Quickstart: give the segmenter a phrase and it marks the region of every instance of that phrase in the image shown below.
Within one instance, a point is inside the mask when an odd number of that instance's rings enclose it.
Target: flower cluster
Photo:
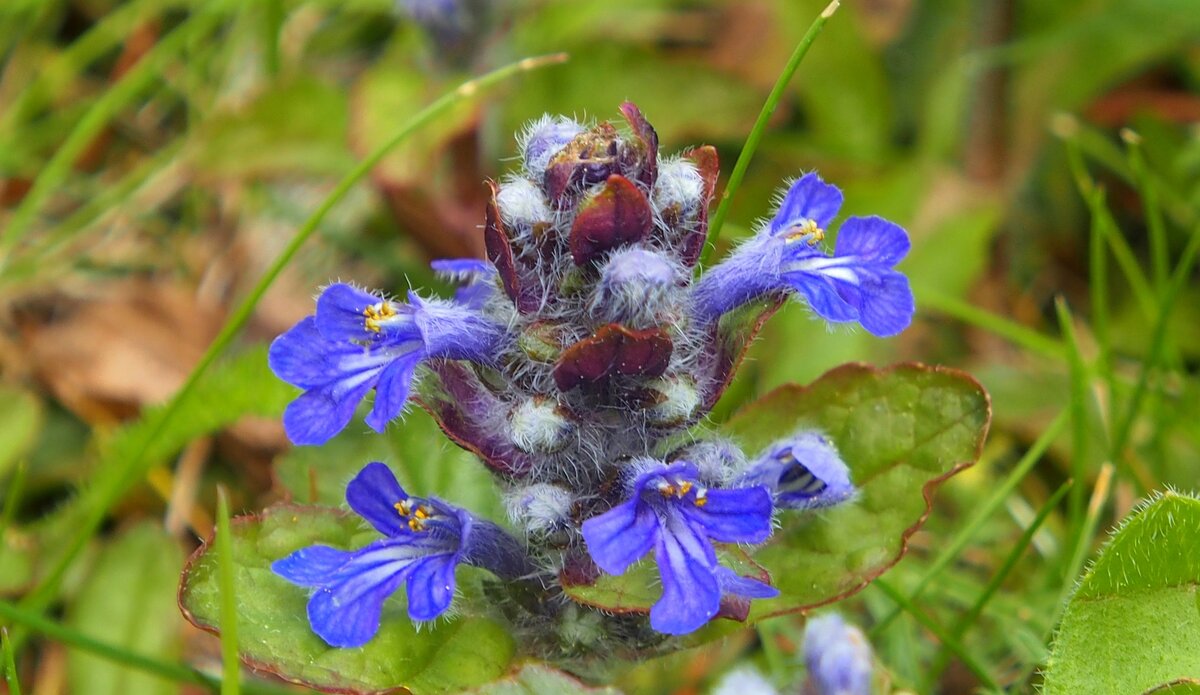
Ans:
[[[444,613],[453,599],[455,566],[465,562],[554,596],[564,586],[622,573],[652,551],[663,592],[650,611],[649,626],[661,634],[687,634],[719,615],[743,616],[749,601],[776,595],[765,576],[743,577],[724,563],[724,545],[767,542],[781,510],[812,510],[846,502],[856,494],[849,471],[829,439],[819,432],[797,432],[749,458],[732,442],[715,438],[680,447],[681,434],[701,420],[721,395],[753,334],[731,316],[745,307],[763,318],[788,296],[802,298],[817,315],[830,322],[855,322],[877,336],[894,335],[910,322],[914,304],[906,278],[893,268],[909,249],[903,229],[877,217],[844,221],[831,254],[822,243],[842,200],[841,192],[811,173],[792,184],[772,218],[722,262],[694,280],[694,268],[706,240],[709,208],[718,173],[716,151],[708,146],[660,160],[656,133],[635,106],[624,104],[625,128],[544,116],[521,136],[521,172],[493,185],[483,227],[488,259],[435,261],[434,269],[460,285],[452,301],[409,294],[405,302],[340,283],[324,288],[312,315],[274,341],[270,365],[280,377],[304,390],[284,414],[287,433],[295,444],[323,444],[353,421],[358,405],[374,390],[366,424],[381,432],[413,401],[428,411],[453,441],[477,455],[503,488],[515,536],[441,500],[409,498],[382,464],[369,464],[347,490],[347,502],[385,537],[353,552],[316,546],[276,562],[277,574],[315,590],[308,611],[314,630],[335,647],[361,644],[375,632],[384,599],[406,582],[410,617],[426,621]],[[564,602],[539,601],[539,609],[550,611]]]

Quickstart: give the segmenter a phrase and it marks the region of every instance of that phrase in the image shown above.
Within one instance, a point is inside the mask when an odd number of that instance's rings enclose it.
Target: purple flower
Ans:
[[[803,645],[808,676],[807,692],[812,692],[816,695],[870,695],[873,666],[872,652],[868,640],[858,628],[848,624],[836,613],[810,619],[806,625]]]
[[[664,591],[649,613],[652,628],[666,634],[685,634],[698,629],[718,613],[723,592],[757,599],[775,596],[778,592],[764,583],[741,577],[718,563],[712,541],[734,543],[758,543],[770,536],[772,506],[769,493],[762,486],[737,489],[707,489],[700,483],[695,465],[681,461],[667,466],[656,461],[633,480],[629,499],[603,514],[590,518],[582,524],[582,534],[592,558],[605,573],[619,575],[653,548]]]
[[[284,426],[292,442],[303,445],[322,444],[342,430],[350,421],[359,402],[374,387],[376,394],[374,405],[365,422],[378,432],[404,410],[416,366],[424,359],[439,357],[487,362],[496,354],[505,334],[503,329],[478,313],[474,308],[435,300],[424,300],[410,292],[409,303],[397,303],[344,284],[333,284],[318,297],[316,315],[308,317],[272,342],[269,354],[269,366],[282,379],[305,390],[284,412]]]
[[[522,157],[526,172],[540,179],[545,174],[547,166],[552,158],[583,131],[583,126],[571,119],[561,116],[553,117],[545,115],[529,125],[521,137]]]
[[[318,545],[301,549],[273,563],[272,570],[289,581],[316,589],[309,601],[307,612],[312,629],[326,642],[334,647],[355,647],[367,643],[378,631],[383,602],[403,584],[407,584],[408,613],[413,620],[432,620],[447,611],[455,592],[455,569],[460,562],[483,567],[504,578],[517,578],[531,569],[516,541],[494,525],[440,500],[409,497],[386,465],[374,461],[363,468],[347,487],[346,498],[351,508],[386,537],[354,552]]]
[[[694,290],[694,311],[701,320],[714,321],[725,313],[757,297],[782,290],[802,294],[814,312],[830,322],[858,322],[871,333],[880,337],[896,335],[909,325],[915,308],[907,277],[892,268],[907,254],[911,243],[902,227],[878,217],[851,217],[841,225],[832,257],[826,254],[819,244],[842,202],[842,193],[834,186],[825,183],[813,172],[794,182],[769,225],[740,246],[730,257],[704,275]]]
[[[832,506],[850,499],[856,494],[856,489],[850,478],[848,468],[830,442],[823,436],[815,432],[805,432],[772,444],[737,481],[742,486],[763,485],[773,493],[776,506],[785,509],[814,509]]]

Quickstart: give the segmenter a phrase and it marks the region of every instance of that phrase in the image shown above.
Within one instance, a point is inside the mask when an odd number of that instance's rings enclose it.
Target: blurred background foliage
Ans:
[[[368,456],[388,460],[422,490],[497,511],[488,479],[415,411],[384,440],[350,432],[321,450],[289,451],[277,418],[292,393],[265,369],[264,344],[309,311],[315,288],[337,277],[384,288],[433,287],[429,259],[480,254],[484,182],[516,167],[513,133],[545,111],[605,121],[625,98],[637,103],[657,129],[666,153],[707,142],[719,148],[725,175],[787,56],[824,3],[818,0],[463,0],[454,22],[431,19],[414,0],[129,0],[6,0],[0,7],[0,494],[0,595],[86,635],[153,658],[207,668],[218,662],[215,639],[185,626],[172,603],[182,558],[211,532],[216,484],[229,488],[235,510],[254,511],[280,498],[337,503],[341,484]],[[995,422],[982,463],[942,488],[930,521],[893,572],[842,607],[868,629],[892,685],[922,692],[968,693],[981,682],[944,644],[973,656],[1000,685],[1032,692],[1065,596],[1106,531],[1152,489],[1193,489],[1200,470],[1200,286],[1192,269],[1200,211],[1200,17],[1193,0],[849,0],[826,26],[785,95],[733,207],[718,252],[751,231],[784,179],[813,169],[844,188],[849,214],[878,214],[902,223],[914,240],[903,268],[913,281],[919,311],[914,326],[895,341],[826,326],[791,304],[769,324],[713,419],[785,382],[807,382],[840,362],[918,360],[967,368],[993,393]],[[454,110],[387,157],[331,214],[263,298],[232,353],[201,379],[191,399],[164,419],[161,404],[179,388],[234,307],[343,174],[426,104],[472,75],[525,56],[561,51],[569,63],[528,73]],[[775,621],[704,648],[626,669],[619,684],[638,692],[695,692],[735,663],[752,660],[779,685],[797,682],[800,618]],[[183,686],[12,629],[22,680],[35,693],[178,693]],[[1014,545],[1055,490],[1073,476],[1074,488],[1024,544]],[[1002,568],[1004,579],[970,622],[959,621]],[[105,523],[94,533],[76,533],[90,513]],[[146,461],[131,477],[122,461]],[[909,598],[899,616],[893,593]]]

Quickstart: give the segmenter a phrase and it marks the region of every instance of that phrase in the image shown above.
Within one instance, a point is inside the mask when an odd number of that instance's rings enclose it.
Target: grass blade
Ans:
[[[980,616],[988,603],[1009,575],[1043,524],[1069,491],[1081,486],[1075,484],[1073,480],[1069,480],[1057,489],[1042,507],[1018,540],[1001,565],[967,612],[950,628],[950,633],[955,639],[960,640]],[[932,686],[949,661],[949,651],[944,644],[933,660],[933,664],[928,671],[925,692],[932,692]]]
[[[6,601],[0,601],[0,618],[52,639],[69,647],[79,649],[114,662],[150,673],[171,681],[199,686],[213,693],[218,692],[220,685],[219,680],[183,664],[159,661],[98,640]],[[245,689],[247,695],[294,695],[294,690],[265,683],[248,683]]]
[[[0,628],[0,648],[2,648],[4,661],[5,679],[7,686],[9,695],[21,695],[21,689],[15,661],[15,651],[6,628]]]
[[[728,211],[732,196],[740,186],[750,163],[765,133],[767,123],[776,108],[799,65],[827,21],[839,7],[839,0],[833,0],[814,21],[796,47],[768,96],[744,144],[723,192],[717,209],[710,222],[706,241],[696,268],[697,276],[709,261]]]
[[[1065,348],[1060,342],[1006,318],[992,313],[954,297],[933,290],[921,288],[917,292],[923,309],[932,310],[994,334],[1030,351],[1051,359],[1060,360],[1065,357]]]
[[[972,519],[962,528],[917,581],[908,600],[915,601],[934,578],[960,554],[995,511],[1001,507],[1008,496],[1040,460],[1051,444],[1061,435],[1068,421],[1068,413],[1064,411],[1057,416],[978,511]],[[897,608],[886,615],[871,628],[870,635],[875,638],[899,615],[901,609]]]
[[[934,620],[923,612],[907,597],[883,579],[876,579],[872,584],[877,587],[898,605],[898,609],[907,612],[922,625],[936,636],[943,645],[958,656],[966,667],[991,691],[999,691],[1000,687],[987,670],[965,647]]]
[[[1067,352],[1070,377],[1070,398],[1069,409],[1072,427],[1072,457],[1071,464],[1072,476],[1075,480],[1084,481],[1088,430],[1087,389],[1087,379],[1086,368],[1079,346],[1071,314],[1065,298],[1058,296],[1055,300],[1055,308],[1062,333],[1069,348]],[[1084,485],[1080,484],[1073,489],[1069,504],[1069,534],[1072,538],[1080,531],[1084,513]]]

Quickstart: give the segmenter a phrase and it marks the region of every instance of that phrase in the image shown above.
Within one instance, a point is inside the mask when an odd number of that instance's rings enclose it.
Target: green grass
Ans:
[[[0,383],[35,394],[47,414],[27,452],[0,427],[0,459],[20,463],[0,477],[0,620],[7,691],[27,693],[52,644],[158,677],[168,692],[295,692],[240,671],[234,630],[222,631],[221,677],[194,644],[170,659],[140,654],[118,634],[100,638],[69,626],[96,558],[129,525],[163,518],[168,500],[190,499],[218,523],[218,553],[231,515],[258,510],[280,494],[267,470],[279,447],[231,424],[243,413],[276,418],[285,393],[259,366],[264,346],[321,285],[338,276],[396,288],[425,279],[428,258],[475,249],[454,234],[482,221],[478,186],[514,166],[510,130],[550,109],[613,120],[620,98],[634,100],[658,128],[665,152],[713,143],[726,159],[701,264],[770,211],[769,197],[785,179],[813,169],[845,190],[847,214],[880,214],[909,228],[915,251],[902,265],[916,288],[918,323],[898,341],[827,330],[793,306],[776,315],[720,407],[725,414],[779,383],[810,380],[820,367],[850,361],[943,363],[975,373],[994,394],[993,430],[979,465],[937,490],[929,520],[878,586],[836,606],[867,631],[892,685],[929,693],[961,678],[988,690],[1033,693],[1068,596],[1105,537],[1140,496],[1200,480],[1200,331],[1195,276],[1200,244],[1200,144],[1193,129],[1160,107],[1200,84],[1193,38],[1200,24],[1185,1],[1019,3],[1020,21],[993,36],[976,2],[918,3],[892,18],[855,4],[834,12],[820,0],[682,4],[665,0],[577,0],[572,4],[517,2],[510,17],[454,55],[382,1],[74,2],[0,3],[0,294],[5,310]],[[154,287],[185,287],[197,316],[217,315],[204,344],[171,347],[165,378],[144,358],[117,382],[174,378],[161,402],[110,403],[87,378],[87,365],[40,362],[35,337],[56,326],[84,345],[103,337],[70,334],[74,318],[132,278]],[[764,666],[778,684],[798,687],[800,616],[757,627],[759,642],[743,638],[739,660]],[[646,665],[660,682],[707,687],[727,664],[703,649]],[[325,139],[258,105],[290,95],[313,100],[283,109],[346,125]],[[404,85],[410,109],[394,119],[367,116],[370,83]],[[152,492],[145,480],[155,466],[169,471],[173,497]],[[233,625],[234,584],[223,577],[224,624]],[[977,238],[963,238],[981,211],[997,211]],[[198,470],[186,471],[187,452],[206,452]],[[445,461],[432,438],[412,446]],[[175,539],[189,551],[208,528]],[[632,670],[621,681],[657,693]],[[1113,110],[1130,98],[1148,100],[1132,111]],[[218,170],[204,154],[242,165]],[[182,617],[160,616],[182,634]],[[980,76],[1001,76],[1000,93]]]

